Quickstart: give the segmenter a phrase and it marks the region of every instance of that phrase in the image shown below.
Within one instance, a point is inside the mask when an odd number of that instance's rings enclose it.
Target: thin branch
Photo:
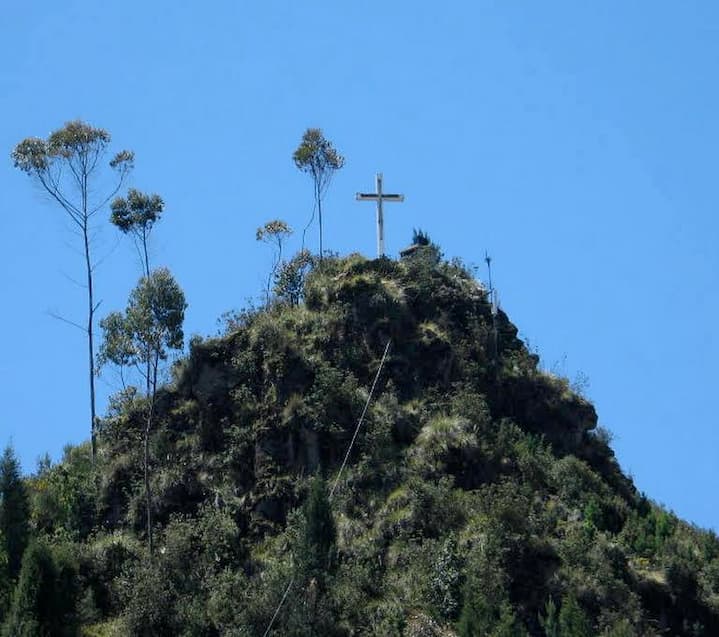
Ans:
[[[87,213],[89,218],[105,207],[116,194],[118,193],[122,186],[129,171],[123,170],[121,174],[117,184],[114,190],[98,205]]]
[[[51,317],[75,327],[86,334],[88,329],[75,322],[65,318],[58,314],[49,310],[48,309],[47,314]]]
[[[84,258],[84,251],[81,250],[67,241],[63,240],[63,244],[67,249],[76,254],[76,255]],[[82,235],[79,235],[80,238],[82,238]],[[75,232],[74,230],[73,233]]]
[[[88,170],[88,174],[92,174],[97,166],[98,163],[101,157],[104,157],[106,153],[106,147],[104,146],[101,148],[95,148],[94,157],[92,164]]]
[[[149,378],[149,375],[141,369],[138,362],[134,360],[133,364],[140,376],[146,383]]]
[[[63,271],[59,269],[59,273],[66,279],[78,287],[82,289],[87,289],[87,285],[80,282],[75,279]]]
[[[305,236],[307,231],[313,222],[315,217],[315,213],[317,209],[317,203],[316,198],[313,204],[312,212],[310,220],[304,228],[302,233],[301,250],[302,251],[304,250],[305,242]]]
[[[74,223],[82,230],[82,216],[79,210],[68,200],[60,193],[58,185],[53,183],[49,183],[39,171],[36,176],[47,193],[63,208]]]
[[[68,165],[75,179],[78,189],[82,191],[83,181],[83,172],[81,168],[77,168],[71,158],[67,161],[67,165]]]
[[[91,268],[92,272],[111,256],[116,250],[120,243],[119,237],[117,238],[112,248],[102,257],[92,264]]]

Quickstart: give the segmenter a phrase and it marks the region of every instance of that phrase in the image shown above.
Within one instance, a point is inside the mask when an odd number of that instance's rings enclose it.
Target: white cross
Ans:
[[[382,190],[382,182],[383,178],[382,173],[376,173],[376,193],[356,193],[356,201],[377,201],[377,245],[378,257],[382,257],[385,253],[384,236],[383,202],[400,202],[404,201],[404,195],[398,194],[385,194]]]

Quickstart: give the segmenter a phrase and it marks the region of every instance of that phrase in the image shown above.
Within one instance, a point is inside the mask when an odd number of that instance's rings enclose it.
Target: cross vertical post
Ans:
[[[376,178],[377,208],[377,243],[378,257],[385,255],[384,234],[384,228],[382,187],[383,177],[382,173],[377,173]]]
[[[356,193],[356,200],[361,201],[375,201],[377,204],[376,216],[377,230],[377,246],[378,258],[382,257],[385,253],[384,232],[383,201],[394,202],[400,202],[404,201],[404,195],[398,194],[385,194],[383,191],[383,177],[382,173],[376,173],[376,193]]]

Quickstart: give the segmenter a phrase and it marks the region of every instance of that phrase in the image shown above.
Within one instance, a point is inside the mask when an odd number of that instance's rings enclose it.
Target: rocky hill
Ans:
[[[354,256],[285,264],[268,307],[231,314],[220,337],[192,340],[188,355],[173,366],[172,379],[160,393],[151,444],[151,482],[156,544],[153,557],[146,552],[142,454],[145,399],[131,387],[115,396],[100,429],[98,468],[93,471],[86,446],[68,448],[61,464],[43,467],[30,480],[33,528],[53,565],[51,590],[61,578],[71,594],[54,634],[117,635],[368,635],[385,636],[562,635],[719,635],[719,540],[683,522],[639,493],[618,465],[592,405],[564,379],[542,371],[501,309],[493,316],[486,289],[459,263],[442,262],[435,247],[426,245],[399,261]],[[366,404],[368,409],[341,477],[337,474]]]

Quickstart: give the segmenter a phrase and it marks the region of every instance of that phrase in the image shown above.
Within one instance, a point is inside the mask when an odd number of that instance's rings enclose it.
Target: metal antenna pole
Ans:
[[[491,305],[492,327],[492,353],[494,362],[496,363],[498,356],[498,328],[497,323],[498,303],[496,291],[494,290],[492,280],[491,264],[492,258],[485,251],[485,259],[488,269],[489,295]]]
[[[491,295],[493,291],[492,280],[491,269],[491,265],[492,257],[488,255],[488,254],[485,250],[485,262],[487,263],[488,271],[488,278],[490,295]]]

